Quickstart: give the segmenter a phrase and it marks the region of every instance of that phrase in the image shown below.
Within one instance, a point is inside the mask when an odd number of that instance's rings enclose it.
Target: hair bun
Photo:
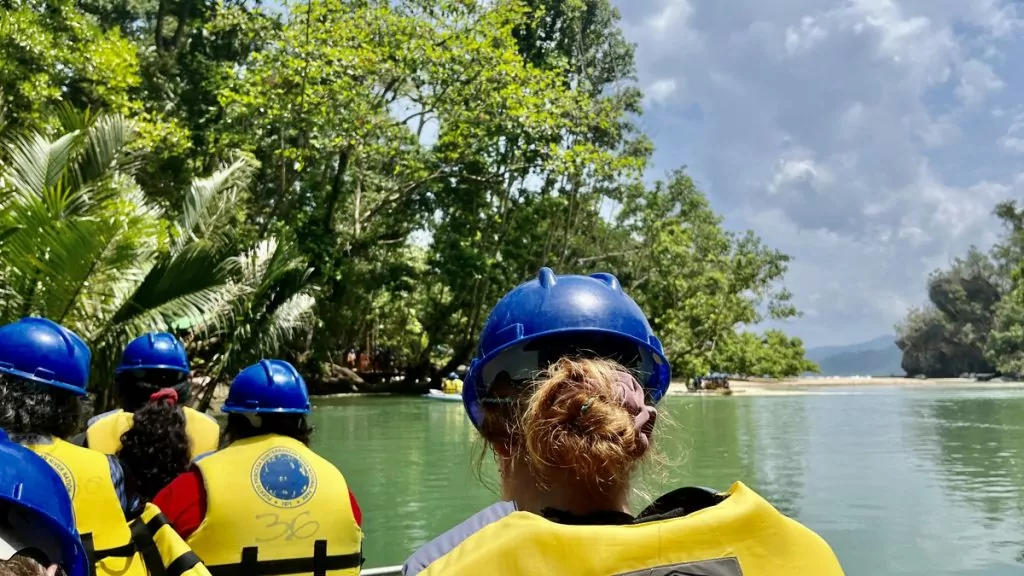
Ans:
[[[624,369],[612,361],[592,359],[575,360],[563,358],[550,367],[537,385],[524,414],[522,426],[525,446],[531,468],[542,483],[558,472],[572,471],[575,477],[593,490],[604,492],[610,488],[627,482],[631,473],[648,451],[650,434],[656,415],[653,408],[645,405],[642,386]]]

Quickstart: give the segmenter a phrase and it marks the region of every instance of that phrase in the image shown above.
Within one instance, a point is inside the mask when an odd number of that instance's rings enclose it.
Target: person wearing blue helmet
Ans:
[[[458,374],[453,372],[447,376],[442,385],[442,391],[447,394],[462,394],[463,381],[459,379]]]
[[[403,566],[404,575],[486,574],[496,576],[531,574],[587,575],[594,574],[673,574],[841,576],[843,571],[828,545],[813,532],[783,515],[738,481],[725,493],[702,488],[683,487],[662,496],[637,515],[631,514],[629,503],[633,474],[653,451],[658,410],[654,407],[666,392],[672,376],[662,346],[642,311],[610,273],[558,276],[544,267],[536,278],[513,289],[498,302],[486,322],[462,392],[467,414],[498,462],[503,499],[418,550]]]
[[[107,454],[118,454],[127,465],[137,469],[145,485],[140,491],[149,499],[164,485],[186,469],[190,460],[201,454],[216,450],[220,431],[218,423],[213,417],[188,407],[190,392],[190,364],[183,344],[172,334],[165,332],[151,332],[133,339],[125,348],[115,374],[115,381],[121,408],[95,416],[89,420],[86,433],[76,439],[79,444]],[[129,450],[122,454],[122,439],[132,428],[136,428],[129,436]]]
[[[0,573],[45,575],[52,576],[60,569],[67,576],[89,576],[90,566],[76,528],[70,497],[66,493],[62,479],[43,459],[30,450],[10,441],[5,432],[0,429]]]
[[[91,350],[77,334],[50,320],[31,317],[0,327],[0,425],[13,440],[40,455],[59,475],[64,489],[71,499],[76,525],[89,562],[97,575],[142,576],[177,562],[185,574],[200,574],[206,569],[190,563],[188,547],[173,532],[145,526],[134,528],[132,524],[143,518],[146,525],[158,513],[127,488],[131,481],[116,458],[65,441],[78,427],[81,399],[85,394],[90,375]],[[147,548],[159,547],[162,553],[146,557]],[[157,559],[165,564],[160,566],[146,564]],[[174,557],[164,557],[164,553],[176,553]]]
[[[157,495],[153,502],[164,511],[174,528],[214,573],[249,574],[358,574],[362,563],[361,511],[340,470],[308,448],[312,429],[307,420],[311,407],[305,380],[290,363],[280,360],[263,360],[241,371],[233,381],[222,409],[228,416],[219,451],[196,459],[190,471],[180,476]]]

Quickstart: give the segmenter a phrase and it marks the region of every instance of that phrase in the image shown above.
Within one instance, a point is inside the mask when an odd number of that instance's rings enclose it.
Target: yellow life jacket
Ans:
[[[132,532],[122,510],[111,476],[107,456],[95,451],[74,445],[54,437],[52,443],[26,445],[49,463],[61,477],[71,497],[78,530],[87,553],[95,565],[97,574],[115,576],[146,576],[147,572],[143,560],[135,550],[132,540]]]
[[[446,379],[443,383],[443,392],[450,394],[456,394],[461,393],[463,384],[461,380],[457,379],[452,380]]]
[[[131,523],[132,536],[139,552],[148,566],[157,568],[149,570],[152,576],[209,576],[210,572],[180,536],[174,530],[169,522],[155,505],[147,503],[141,515]]]
[[[201,473],[206,493],[207,510],[203,521],[187,542],[215,576],[242,576],[266,574],[358,575],[362,561],[362,532],[354,517],[346,481],[340,471],[297,440],[279,435],[265,435],[237,441],[215,453],[200,459],[194,464]]]
[[[131,428],[133,421],[133,413],[118,410],[102,416],[88,427],[86,434],[88,448],[110,455],[117,454],[121,448],[121,436]],[[186,422],[186,430],[190,443],[190,460],[199,455],[216,450],[218,446],[220,430],[218,423],[212,417],[188,407],[182,407]]]
[[[457,575],[519,576],[525,574],[544,574],[601,576],[620,575],[666,576],[676,574],[715,576],[843,576],[842,568],[828,544],[814,532],[780,513],[762,498],[738,481],[720,503],[686,515],[626,525],[574,525],[560,524],[531,513],[515,512],[486,526],[420,572],[420,576]]]

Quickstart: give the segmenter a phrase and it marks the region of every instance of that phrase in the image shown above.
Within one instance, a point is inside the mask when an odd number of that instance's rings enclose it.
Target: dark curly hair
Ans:
[[[79,430],[81,418],[81,405],[80,398],[69,391],[0,373],[0,427],[11,434],[24,435],[35,434],[48,435],[64,439],[69,438]]]
[[[286,436],[297,440],[305,445],[309,446],[314,427],[308,422],[304,414],[258,414],[260,422],[259,426],[254,425],[246,415],[233,413],[228,415],[228,421],[221,435],[220,446],[222,448],[236,441],[261,435],[274,434]]]
[[[147,403],[134,413],[132,427],[121,436],[122,447],[118,453],[118,458],[125,469],[128,480],[134,492],[149,502],[161,489],[190,467],[190,445],[187,433],[185,416],[172,400],[161,398]]]

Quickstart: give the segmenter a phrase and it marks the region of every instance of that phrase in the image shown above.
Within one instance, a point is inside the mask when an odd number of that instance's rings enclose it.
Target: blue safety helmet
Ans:
[[[523,283],[506,294],[491,311],[480,337],[477,353],[471,364],[463,391],[463,402],[472,422],[479,428],[483,417],[479,401],[498,375],[504,372],[512,382],[529,381],[566,353],[615,359],[631,370],[645,387],[651,402],[658,402],[669,387],[671,372],[661,344],[638,305],[623,291],[617,279],[609,273],[557,276],[547,267],[540,270],[536,279]]]
[[[35,549],[45,554],[49,561],[60,564],[68,576],[88,576],[90,567],[76,527],[71,500],[60,477],[45,460],[30,450],[10,441],[5,433],[0,429],[0,559],[6,560],[18,552]]]
[[[457,373],[453,372],[448,375],[448,379],[450,380],[454,380],[458,378],[458,377]]]
[[[77,395],[85,395],[90,373],[91,353],[85,342],[75,333],[48,319],[33,317],[28,317],[0,327],[0,373],[12,375],[18,378],[71,391]]]
[[[174,335],[166,332],[151,332],[138,337],[131,341],[124,349],[120,363],[116,370],[117,374],[131,370],[168,370],[180,372],[186,374],[190,373],[190,366],[184,346]]]
[[[283,413],[306,414],[310,413],[310,402],[305,381],[291,364],[282,360],[263,360],[244,369],[236,376],[231,385],[222,411],[226,413]]]

